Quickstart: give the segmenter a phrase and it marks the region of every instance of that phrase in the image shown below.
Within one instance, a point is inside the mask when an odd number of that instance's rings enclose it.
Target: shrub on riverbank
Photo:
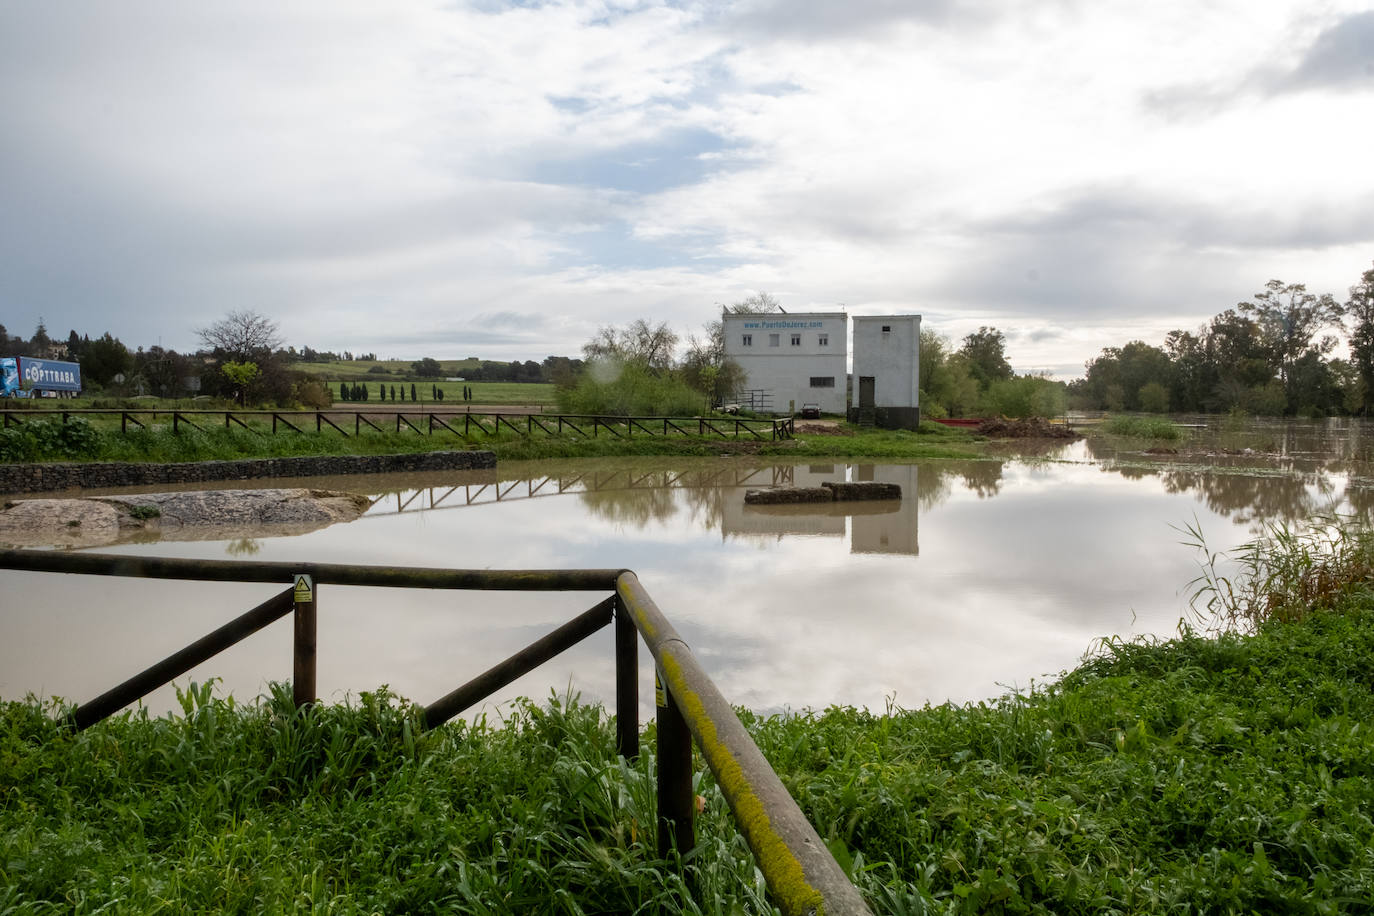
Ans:
[[[1186,430],[1163,417],[1114,415],[1104,419],[1099,428],[1103,432],[1113,435],[1130,437],[1176,441],[1185,437]]]

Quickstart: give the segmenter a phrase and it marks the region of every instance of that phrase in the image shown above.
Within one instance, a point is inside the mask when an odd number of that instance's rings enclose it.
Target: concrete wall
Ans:
[[[844,313],[807,313],[744,315],[724,313],[725,355],[740,365],[747,377],[745,389],[769,392],[769,410],[783,415],[794,409],[798,411],[806,404],[817,404],[824,413],[844,413],[846,406],[846,385],[848,330],[848,316]],[[833,386],[811,385],[813,379],[833,379]]]
[[[855,408],[859,406],[861,378],[874,377],[874,405],[890,425],[915,428],[919,412],[919,342],[921,315],[894,315],[890,316],[857,316],[853,319],[854,347],[853,379]]]
[[[250,480],[331,475],[488,468],[496,467],[496,456],[490,451],[445,451],[395,455],[298,457],[162,464],[102,462],[92,463],[19,464],[0,465],[0,493],[42,492],[84,488],[135,486],[154,484],[233,480]]]

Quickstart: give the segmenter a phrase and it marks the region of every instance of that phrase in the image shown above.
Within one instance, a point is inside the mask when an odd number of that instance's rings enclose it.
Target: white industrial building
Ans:
[[[844,413],[847,406],[847,365],[848,315],[842,312],[741,314],[727,312],[722,316],[725,355],[741,367],[748,379],[737,395],[740,405],[759,411],[786,414],[798,412],[808,405],[816,405],[821,412]]]
[[[854,348],[853,379],[853,412],[862,423],[870,419],[880,427],[916,429],[919,424],[919,351],[921,315],[855,316],[853,320]]]

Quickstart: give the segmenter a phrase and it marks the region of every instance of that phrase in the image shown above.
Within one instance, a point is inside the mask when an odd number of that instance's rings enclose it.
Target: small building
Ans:
[[[822,412],[843,414],[847,406],[847,371],[848,315],[842,312],[742,314],[726,312],[722,317],[725,356],[740,366],[746,377],[745,385],[736,394],[740,406],[767,413],[788,414],[798,412],[807,405],[816,405]]]
[[[921,315],[855,316],[853,320],[854,345],[852,418],[858,422],[871,422],[880,427],[914,429],[919,425],[919,356]]]

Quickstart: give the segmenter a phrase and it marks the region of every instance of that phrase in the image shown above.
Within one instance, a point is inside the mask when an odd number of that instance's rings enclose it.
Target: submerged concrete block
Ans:
[[[830,490],[820,487],[808,488],[778,488],[746,490],[744,500],[745,504],[768,505],[798,504],[803,503],[832,502],[834,497]]]
[[[821,487],[832,490],[836,501],[881,500],[900,499],[902,495],[900,484],[877,482],[822,482]]]

